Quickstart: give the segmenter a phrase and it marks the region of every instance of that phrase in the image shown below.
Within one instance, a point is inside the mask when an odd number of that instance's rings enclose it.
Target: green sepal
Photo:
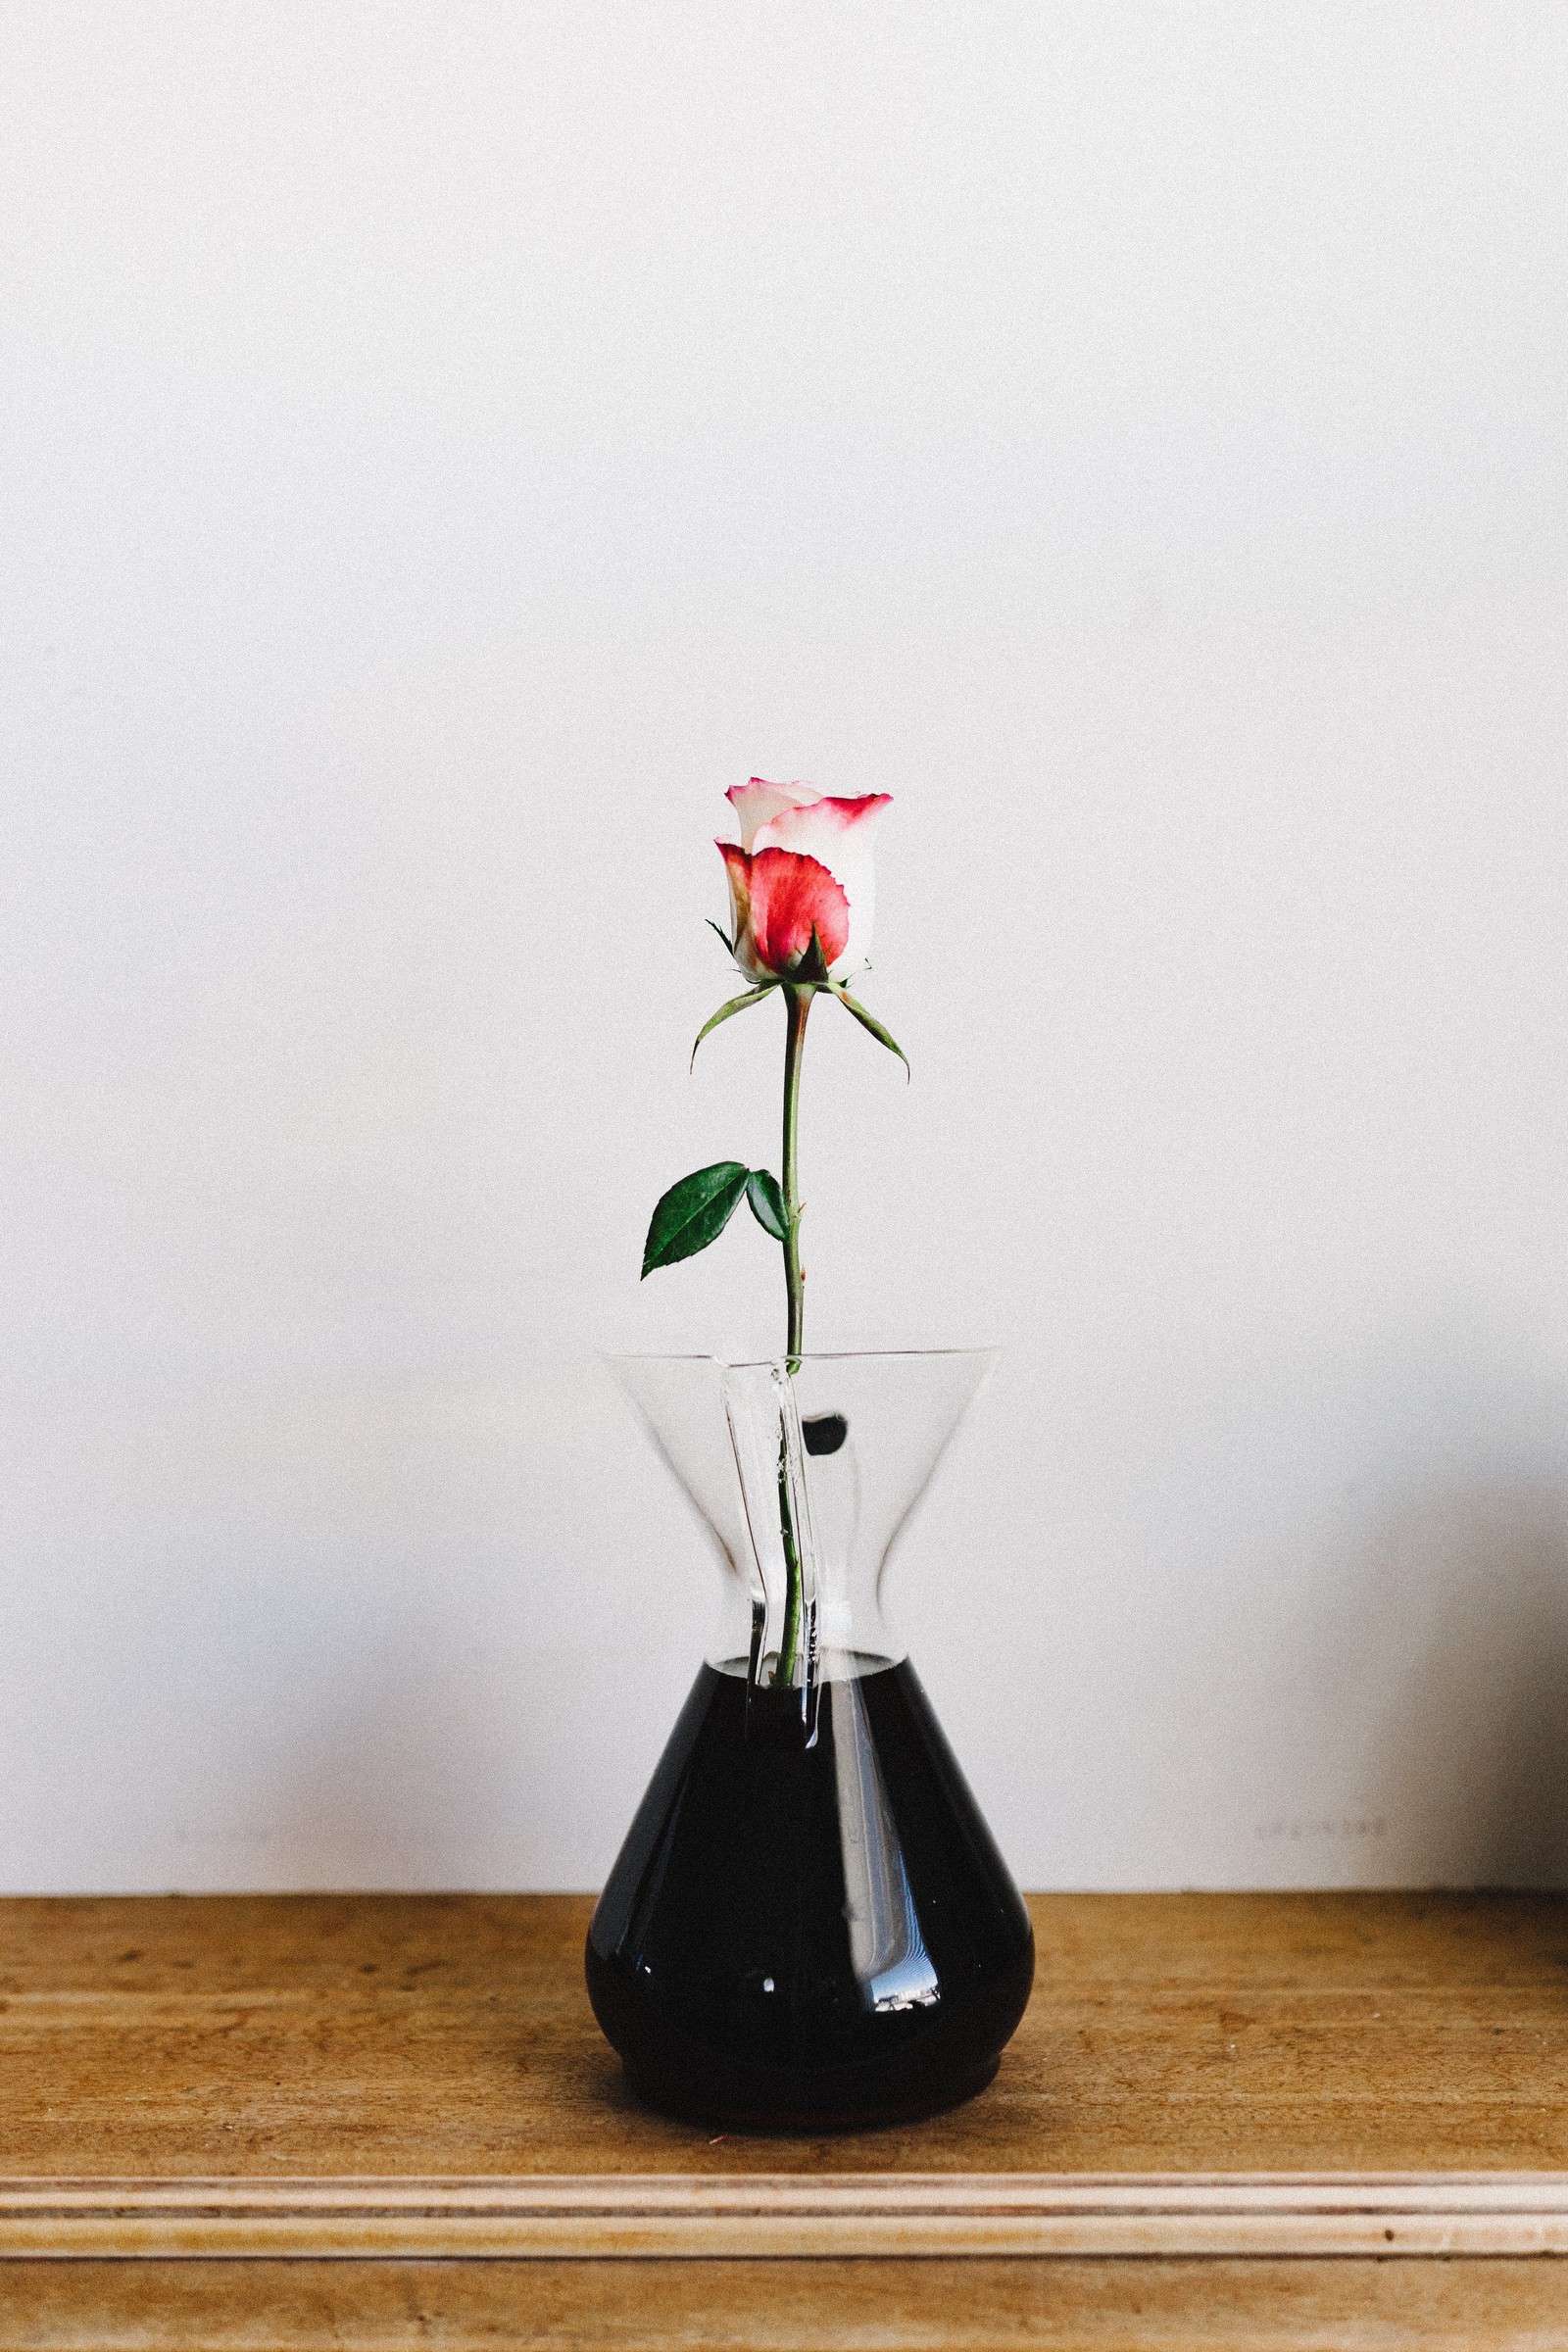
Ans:
[[[747,1191],[751,1174],[742,1162],[720,1162],[687,1176],[666,1191],[656,1205],[645,1245],[641,1279],[653,1271],[694,1255],[718,1238]]]
[[[729,1001],[705,1023],[693,1045],[690,1067],[694,1065],[697,1052],[707,1036],[722,1022],[771,993],[777,983],[771,981],[757,986]]]
[[[829,986],[829,964],[821,944],[816,927],[813,923],[809,944],[787,976],[792,984],[817,986]]]
[[[727,954],[733,956],[736,943],[731,939],[718,923],[710,918],[705,918],[710,928],[719,937],[725,948]]]
[[[907,1079],[911,1073],[906,1055],[887,1029],[851,994],[845,983],[830,981],[826,983],[829,990],[875,1039],[904,1062]]]
[[[758,1222],[769,1237],[780,1244],[786,1243],[789,1235],[789,1217],[779,1184],[768,1170],[751,1170],[747,1188],[748,1202]]]

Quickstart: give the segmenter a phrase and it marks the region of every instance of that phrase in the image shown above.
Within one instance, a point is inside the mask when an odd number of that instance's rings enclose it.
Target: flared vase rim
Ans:
[[[918,1348],[803,1350],[791,1358],[787,1350],[764,1356],[732,1358],[705,1350],[637,1350],[604,1349],[596,1351],[606,1364],[710,1364],[729,1371],[760,1369],[793,1361],[800,1364],[826,1363],[995,1360],[1004,1351],[1001,1344],[983,1344],[975,1346]]]

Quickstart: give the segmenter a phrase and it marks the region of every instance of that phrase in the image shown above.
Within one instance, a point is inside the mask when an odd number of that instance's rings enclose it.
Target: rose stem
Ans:
[[[801,1068],[808,1018],[814,990],[808,987],[786,987],[787,1025],[784,1084],[782,1188],[788,1233],[783,1246],[788,1306],[787,1350],[791,1375],[798,1371],[804,1333],[804,1277],[800,1261],[799,1231],[801,1215],[798,1183],[798,1116]]]
[[[788,1305],[787,1371],[792,1378],[799,1371],[804,1336],[804,1277],[800,1260],[799,1233],[801,1214],[798,1180],[798,1116],[801,1068],[808,1018],[814,990],[810,987],[785,986],[787,1019],[783,1113],[782,1187],[787,1232],[783,1248]],[[786,1596],[776,1679],[784,1687],[794,1682],[802,1617],[802,1570],[789,1496],[786,1453],[781,1435],[779,1481],[782,1534],[786,1564]]]

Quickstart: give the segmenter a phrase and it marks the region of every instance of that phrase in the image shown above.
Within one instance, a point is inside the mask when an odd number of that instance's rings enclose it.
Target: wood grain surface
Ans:
[[[651,2116],[629,2101],[581,1992],[580,1946],[590,1902],[569,1897],[137,1898],[0,1903],[0,2230],[61,2228],[54,2240],[0,2264],[0,2348],[21,2352],[273,2346],[732,2347],[1000,2352],[1000,2347],[1325,2347],[1568,2345],[1568,2262],[1519,2257],[1561,2239],[1568,2132],[1568,1900],[1554,1895],[1034,1897],[1040,1967],[1034,2005],[991,2090],[952,2116],[896,2131],[798,2138],[718,2132]],[[527,2258],[417,2260],[398,2230],[476,2213],[481,2228],[559,2228],[575,2195],[622,2229],[637,2212],[662,2230],[686,2200],[708,2228],[742,2230],[700,2259],[662,2259],[655,2234],[628,2259],[555,2259],[541,2236]],[[179,2228],[260,2206],[285,2225],[376,2230],[375,2259],[316,2260],[308,2229],[273,2259],[162,2259],[148,2237],[137,2260],[80,2259],[94,2213],[111,2232],[146,2223],[151,2202]],[[1400,2255],[1407,2228],[1510,2224],[1515,2259],[1235,2260],[1237,2225],[1287,2210]],[[789,2226],[957,2221],[967,2256],[910,2258],[894,2231],[864,2259],[756,2259],[744,2235],[759,2215]],[[1172,2259],[1157,2235],[1110,2260],[1060,2229],[1147,2223],[1209,2229],[1207,2259]],[[1409,2175],[1412,2203],[1397,2210],[1394,2175]],[[1034,2237],[976,2237],[978,2222]]]
[[[1563,2352],[1568,2296],[1561,2267],[1547,2262],[1094,2261],[1046,2263],[1015,2261],[930,2262],[519,2264],[149,2263],[12,2266],[5,2274],[0,2337],[6,2352]]]
[[[108,1898],[0,1901],[0,2172],[12,2177],[413,2176],[716,2172],[1110,2173],[1551,2171],[1568,2163],[1568,1898],[1552,1895],[1244,1895],[1032,1897],[1040,1958],[1034,2001],[991,2089],[960,2110],[918,2126],[802,2139],[717,2132],[651,2115],[632,2101],[588,2010],[579,1962],[590,1898],[544,1896]]]

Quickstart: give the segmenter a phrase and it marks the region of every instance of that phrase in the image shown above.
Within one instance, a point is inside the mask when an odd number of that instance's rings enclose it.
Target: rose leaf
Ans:
[[[687,1176],[668,1189],[655,1207],[645,1246],[641,1277],[699,1252],[718,1238],[748,1189],[749,1172],[742,1162],[720,1162]]]
[[[788,1240],[789,1218],[779,1184],[768,1170],[751,1170],[747,1187],[748,1201],[758,1222],[771,1239],[783,1244]]]

